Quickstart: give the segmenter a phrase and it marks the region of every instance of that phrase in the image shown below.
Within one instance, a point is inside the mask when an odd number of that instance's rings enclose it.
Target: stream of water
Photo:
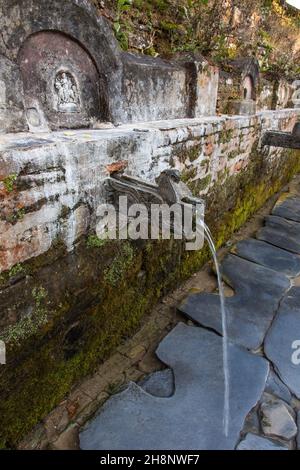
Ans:
[[[224,388],[224,400],[223,421],[223,425],[224,433],[226,437],[228,436],[229,426],[230,407],[229,403],[229,399],[230,389],[229,382],[230,378],[229,374],[228,351],[227,319],[226,311],[225,306],[225,299],[222,280],[221,272],[218,260],[215,245],[209,228],[203,221],[204,234],[207,241],[212,254],[216,270],[219,290],[221,312],[223,337],[222,341],[223,359]]]

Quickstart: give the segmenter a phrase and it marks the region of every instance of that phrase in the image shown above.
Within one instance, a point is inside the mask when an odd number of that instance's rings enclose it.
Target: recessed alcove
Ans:
[[[259,93],[258,93],[260,82],[260,74],[258,61],[254,58],[246,57],[230,61],[225,64],[225,68],[220,73],[220,77],[218,99],[218,111],[224,114],[251,115],[256,113],[256,106]]]
[[[76,41],[64,34],[54,31],[42,31],[27,38],[20,50],[18,58],[23,83],[25,108],[29,126],[33,127],[41,127],[44,117],[48,123],[51,129],[89,127],[93,121],[106,120],[105,111],[106,107],[103,101],[103,85],[96,66],[90,54]]]

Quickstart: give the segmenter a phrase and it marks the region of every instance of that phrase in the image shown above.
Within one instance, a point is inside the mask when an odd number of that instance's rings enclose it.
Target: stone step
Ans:
[[[230,251],[234,254],[238,255],[238,256],[276,271],[286,274],[288,276],[295,277],[300,274],[300,257],[294,254],[265,242],[253,238],[239,241],[236,246]]]
[[[277,216],[297,222],[300,222],[300,197],[296,196],[292,196],[294,197],[287,197],[287,198],[283,200],[279,199],[275,205],[272,212],[273,215]]]
[[[241,441],[237,448],[237,450],[264,450],[268,451],[279,450],[288,450],[287,446],[271,440],[254,434],[248,433],[245,438],[245,439]]]

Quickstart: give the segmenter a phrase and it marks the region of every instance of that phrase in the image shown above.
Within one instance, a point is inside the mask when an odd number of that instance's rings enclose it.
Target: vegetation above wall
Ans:
[[[197,51],[219,63],[237,57],[254,55],[259,59],[262,71],[273,77],[284,76],[288,78],[296,78],[300,72],[300,12],[294,8],[288,6],[279,0],[124,0],[93,0],[100,14],[106,16],[112,23],[117,39],[124,50],[155,56],[169,57],[178,52],[187,51]]]

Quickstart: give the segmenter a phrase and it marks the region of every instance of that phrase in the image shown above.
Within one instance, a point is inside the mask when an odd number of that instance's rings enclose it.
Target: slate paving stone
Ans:
[[[277,399],[269,399],[261,404],[260,409],[261,420],[261,424],[264,434],[268,436],[276,436],[286,440],[290,440],[296,436],[297,432],[297,427],[294,418],[294,414],[292,408],[287,405],[286,403],[281,400]]]
[[[293,347],[293,343],[300,339],[300,287],[292,287],[285,297],[281,304],[280,308],[265,339],[264,348],[266,355],[274,365],[281,379],[296,396],[300,399],[300,365],[295,364],[293,360],[293,355],[296,351]]]
[[[243,441],[241,441],[237,447],[237,450],[288,450],[288,447],[283,444],[279,443],[263,437],[250,433],[248,433]]]
[[[293,410],[286,404],[291,402],[292,396],[287,386],[300,399],[300,367],[292,363],[292,343],[298,339],[296,332],[300,332],[300,288],[295,287],[286,293],[291,285],[287,276],[296,277],[300,272],[300,197],[293,197],[277,203],[272,212],[265,220],[265,227],[258,232],[256,239],[250,239],[239,242],[225,259],[222,266],[224,277],[235,291],[235,296],[226,299],[229,339],[230,389],[230,429],[227,438],[222,431],[224,388],[224,380],[222,368],[222,338],[212,331],[180,324],[163,340],[157,351],[158,358],[171,368],[151,374],[138,385],[131,382],[126,390],[108,400],[96,416],[80,433],[81,449],[115,450],[140,449],[200,449],[277,450],[288,450],[288,446],[271,438],[277,436],[288,440],[296,436],[297,430]],[[203,294],[191,294],[179,308],[181,312],[199,324],[222,334],[219,295]],[[255,350],[261,346],[268,331],[264,346],[266,355],[273,363],[277,373],[269,369],[269,364],[264,358],[250,353],[240,346]],[[297,420],[298,432],[297,445],[300,449],[300,411]],[[260,426],[271,439],[259,436]],[[246,437],[236,446],[242,430]],[[279,312],[273,320],[283,295]],[[258,419],[257,408],[262,419]],[[257,405],[264,390],[264,395]]]
[[[275,205],[273,209],[272,214],[283,218],[292,220],[298,222],[300,222],[300,197],[289,197],[283,201],[279,200]]]
[[[292,396],[288,388],[279,378],[275,373],[273,370],[270,370],[266,385],[265,392],[280,398],[288,403],[290,403],[292,399]]]
[[[190,449],[234,449],[238,442],[240,433],[246,416],[257,403],[263,391],[269,371],[268,362],[263,358],[252,354],[230,342],[229,346],[230,380],[230,399],[231,409],[228,438],[223,433],[223,415],[224,381],[222,365],[222,338],[214,333],[201,328],[179,324],[174,329],[162,342],[157,351],[159,359],[173,369],[175,380],[175,394],[169,398],[161,398],[150,395],[137,385],[132,382],[125,391],[109,399],[99,413],[85,428],[80,434],[80,445],[82,449],[136,450],[161,449],[175,450]]]
[[[266,226],[261,229],[258,232],[256,236],[257,239],[265,241],[273,245],[296,254],[300,254],[300,224],[296,222],[289,220],[276,216],[267,216],[265,219]]]
[[[173,371],[170,369],[166,369],[164,370],[155,372],[151,374],[140,382],[139,384],[143,390],[152,395],[159,397],[169,397],[173,395],[175,388]]]
[[[287,275],[293,277],[300,275],[300,256],[299,256],[260,240],[254,239],[248,239],[238,242],[237,244],[232,250],[233,253],[243,258]]]
[[[228,335],[230,340],[249,349],[255,350],[261,346],[267,331],[270,326],[282,297],[290,286],[290,282],[285,275],[243,259],[234,255],[228,255],[222,264],[222,270],[225,278],[235,291],[235,295],[225,301],[228,329]],[[199,324],[222,334],[222,327],[219,295],[203,293],[190,294],[185,301],[179,306],[179,311]]]
[[[298,429],[297,442],[297,449],[300,450],[300,411],[298,411],[297,416],[297,425]]]
[[[258,434],[259,434],[260,430],[260,423],[258,415],[258,412],[256,408],[253,408],[247,416],[244,423],[243,430],[243,434],[251,433]]]

